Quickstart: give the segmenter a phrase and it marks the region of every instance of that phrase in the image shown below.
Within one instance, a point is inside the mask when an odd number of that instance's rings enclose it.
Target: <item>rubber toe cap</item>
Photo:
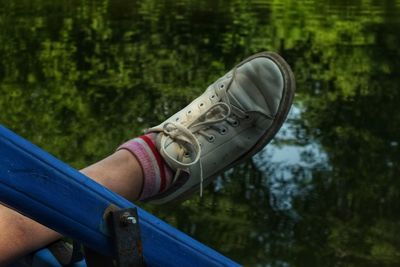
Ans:
[[[228,93],[231,99],[231,103],[245,111],[250,112],[259,112],[269,117],[274,117],[278,110],[283,93],[284,85],[284,81],[282,73],[276,63],[270,59],[262,56],[260,56],[243,63],[243,64],[238,67],[234,81],[233,81]]]

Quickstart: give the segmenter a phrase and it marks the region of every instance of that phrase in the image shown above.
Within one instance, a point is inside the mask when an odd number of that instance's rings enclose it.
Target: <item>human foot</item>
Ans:
[[[284,121],[290,108],[294,94],[295,82],[293,74],[288,64],[278,55],[274,53],[263,52],[252,56],[241,62],[230,71],[208,87],[206,91],[186,107],[159,125],[148,130],[149,133],[153,133],[153,143],[157,148],[157,154],[161,155],[163,164],[167,164],[174,174],[168,181],[168,187],[162,190],[158,187],[154,196],[145,198],[145,200],[159,204],[186,198],[198,190],[202,193],[203,187],[211,182],[217,175],[252,156],[266,145],[274,136],[280,128]],[[130,148],[123,145],[122,148]],[[146,178],[144,182],[146,188]]]

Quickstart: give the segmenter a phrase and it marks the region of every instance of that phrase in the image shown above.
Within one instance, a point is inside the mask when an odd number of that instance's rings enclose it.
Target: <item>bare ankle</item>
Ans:
[[[106,158],[81,170],[81,172],[107,188],[132,201],[137,199],[140,193],[143,181],[143,176],[141,168],[134,155],[126,150],[119,150]]]

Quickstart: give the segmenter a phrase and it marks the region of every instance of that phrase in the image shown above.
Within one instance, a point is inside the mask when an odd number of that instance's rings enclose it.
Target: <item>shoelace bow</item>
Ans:
[[[173,182],[175,181],[180,174],[181,170],[186,169],[192,166],[196,166],[199,168],[200,178],[200,197],[203,193],[203,169],[201,159],[201,146],[195,134],[199,134],[205,136],[209,141],[213,137],[204,130],[206,128],[213,128],[219,130],[218,123],[222,122],[226,120],[231,124],[237,121],[230,116],[232,112],[236,117],[244,119],[247,116],[244,111],[233,105],[231,105],[227,92],[231,85],[236,75],[236,69],[234,69],[232,76],[227,86],[222,90],[218,90],[219,102],[213,104],[199,115],[197,119],[192,122],[188,125],[181,123],[167,122],[161,127],[155,127],[148,129],[148,132],[163,132],[164,136],[161,138],[160,151],[161,155],[177,170]],[[181,154],[176,157],[172,156],[167,152],[166,147],[173,142],[180,143],[185,149],[181,149]],[[186,154],[192,160],[188,162],[182,161]],[[193,153],[194,157],[190,157]]]

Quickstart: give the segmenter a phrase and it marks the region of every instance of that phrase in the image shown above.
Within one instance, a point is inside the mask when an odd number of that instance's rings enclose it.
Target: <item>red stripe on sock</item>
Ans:
[[[149,137],[144,135],[139,137],[140,138],[145,141],[150,148],[154,155],[157,161],[158,166],[160,171],[161,179],[160,187],[159,192],[162,192],[165,188],[166,184],[166,180],[164,166],[164,161],[152,141]]]

